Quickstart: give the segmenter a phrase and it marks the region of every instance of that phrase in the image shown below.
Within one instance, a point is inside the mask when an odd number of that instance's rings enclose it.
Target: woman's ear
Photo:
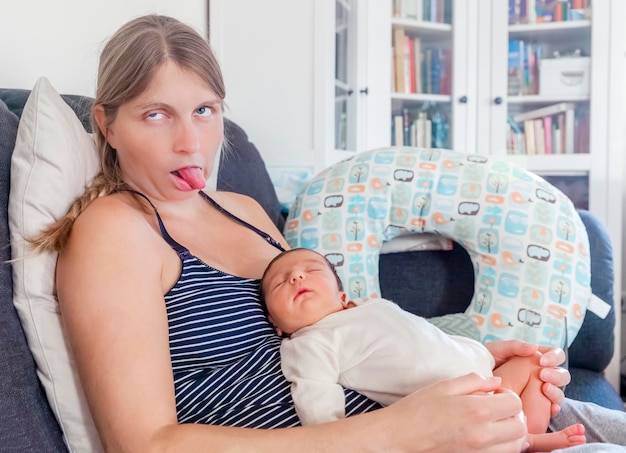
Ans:
[[[107,141],[112,148],[116,149],[116,146],[111,142],[112,135],[108,126],[108,123],[105,111],[103,105],[96,105],[93,111],[94,117],[100,131]]]

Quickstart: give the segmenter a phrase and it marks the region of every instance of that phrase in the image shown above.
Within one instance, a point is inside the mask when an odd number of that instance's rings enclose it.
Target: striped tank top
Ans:
[[[182,423],[193,423],[260,428],[273,428],[297,426],[299,422],[290,393],[290,383],[285,379],[280,366],[280,339],[267,319],[260,301],[258,279],[244,278],[226,273],[207,265],[169,235],[154,205],[143,194],[137,193],[149,201],[155,211],[162,237],[178,254],[182,262],[182,270],[178,281],[164,296],[168,319],[170,352],[173,370],[178,421]],[[351,390],[346,389],[346,415],[365,412],[377,408],[378,404]],[[256,233],[272,245],[282,250],[282,246],[267,234],[225,210],[201,190],[199,194],[218,210]]]

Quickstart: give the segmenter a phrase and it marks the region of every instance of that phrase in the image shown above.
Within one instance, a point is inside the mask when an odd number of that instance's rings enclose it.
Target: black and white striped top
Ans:
[[[157,212],[157,216],[163,237],[178,253],[182,261],[182,271],[179,280],[165,296],[169,328],[169,337],[178,419],[180,423],[199,423],[260,428],[274,428],[296,426],[299,422],[290,393],[290,384],[281,373],[279,349],[281,341],[268,321],[261,304],[259,294],[259,280],[243,278],[222,272],[207,265],[170,237]],[[365,412],[380,406],[352,390],[346,390],[346,415]],[[224,210],[201,191],[205,199],[226,214],[256,232],[271,244],[282,249],[279,244],[266,234]]]

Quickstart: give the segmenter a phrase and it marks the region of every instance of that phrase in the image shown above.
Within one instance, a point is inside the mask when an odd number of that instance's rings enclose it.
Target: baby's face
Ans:
[[[275,261],[268,270],[263,280],[263,289],[270,320],[282,333],[290,334],[303,327],[313,324],[329,314],[342,310],[345,306],[345,293],[339,291],[337,281],[333,272],[326,260],[321,255],[309,250],[296,250],[285,254]]]

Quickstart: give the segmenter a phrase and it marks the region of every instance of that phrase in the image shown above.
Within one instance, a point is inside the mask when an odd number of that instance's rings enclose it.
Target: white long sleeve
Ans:
[[[486,348],[478,342],[468,338],[448,335],[424,319],[402,310],[394,303],[381,299],[371,299],[356,307],[337,312],[312,325],[299,330],[289,339],[284,339],[281,348],[281,359],[283,371],[288,380],[292,382],[292,393],[297,411],[303,424],[316,423],[333,420],[345,416],[343,387],[353,389],[384,405],[388,405],[416,390],[437,381],[475,372],[490,377],[494,364],[494,359]]]
[[[339,365],[335,353],[325,345],[320,343],[313,337],[303,336],[292,340],[284,341],[281,346],[282,368],[284,374],[291,383],[291,392],[295,407],[302,425],[317,424],[345,418],[345,399],[343,387],[339,383]]]

